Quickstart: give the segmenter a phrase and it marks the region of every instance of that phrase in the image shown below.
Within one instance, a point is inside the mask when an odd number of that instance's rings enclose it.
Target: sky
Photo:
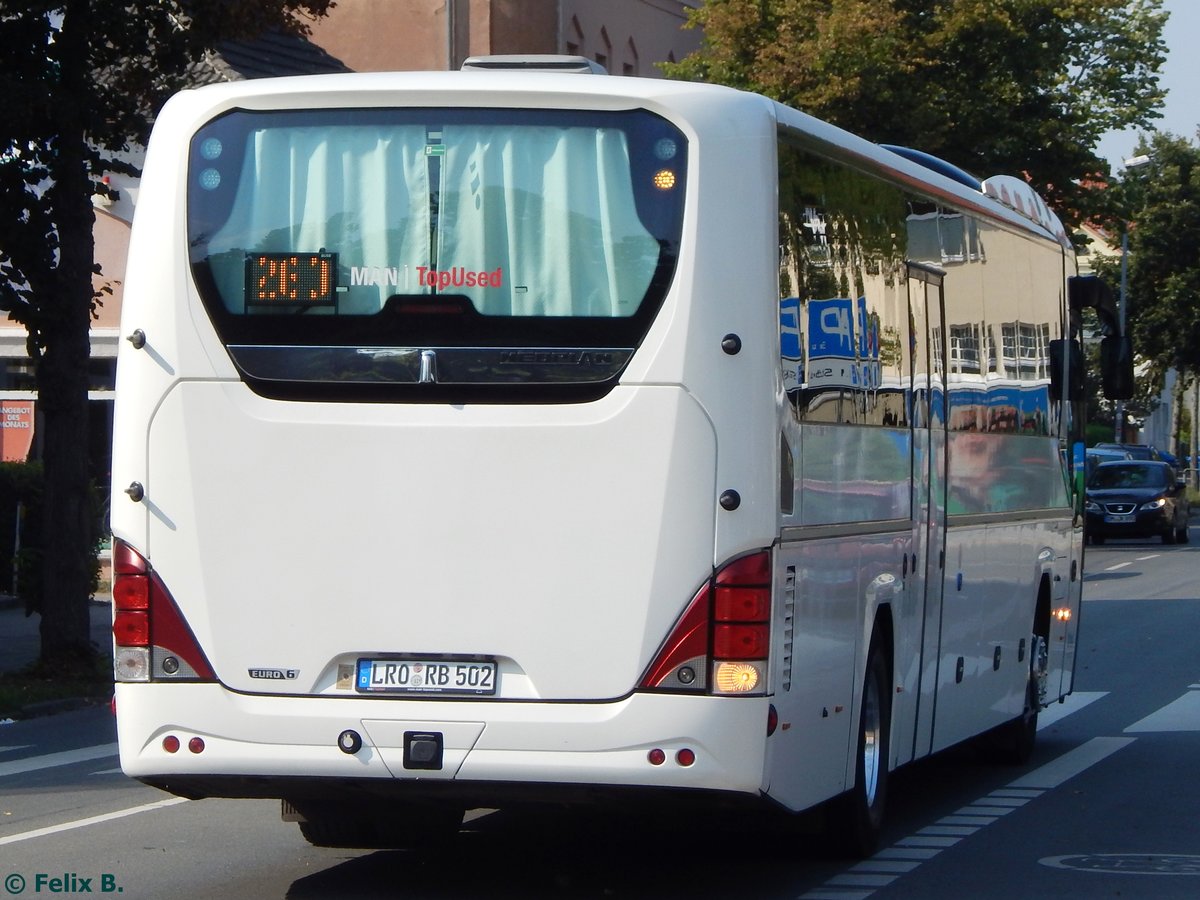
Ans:
[[[1160,75],[1160,84],[1168,91],[1162,111],[1164,117],[1154,120],[1156,130],[1169,132],[1197,143],[1197,128],[1200,124],[1200,45],[1200,0],[1165,0],[1162,8],[1170,13],[1164,32],[1168,53]],[[1122,165],[1124,160],[1133,156],[1139,132],[1135,130],[1126,132],[1111,132],[1102,138],[1098,146],[1099,155],[1107,159],[1115,173]]]

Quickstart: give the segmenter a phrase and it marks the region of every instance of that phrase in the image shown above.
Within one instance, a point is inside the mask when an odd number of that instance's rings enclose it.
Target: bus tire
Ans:
[[[836,855],[857,858],[869,856],[877,849],[883,825],[889,776],[891,708],[890,674],[887,658],[873,639],[865,671],[859,719],[854,788],[832,801],[830,809],[829,826],[830,847]]]
[[[370,820],[355,815],[351,809],[339,805],[319,804],[306,804],[299,808],[301,816],[298,825],[301,834],[309,844],[319,847],[360,849],[371,847],[374,840],[374,833]]]

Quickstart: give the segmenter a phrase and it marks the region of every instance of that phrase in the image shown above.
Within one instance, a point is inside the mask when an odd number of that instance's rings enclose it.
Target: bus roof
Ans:
[[[581,77],[576,73],[503,68],[444,71],[344,73],[257,79],[209,85],[181,92],[170,104],[189,106],[197,124],[230,109],[296,109],[308,107],[408,105],[563,108],[578,104],[597,109],[627,109],[633,103],[685,121],[725,116],[734,107],[749,115],[756,106],[814,153],[896,180],[918,193],[1071,247],[1071,242],[1058,218],[1023,180],[1008,176],[995,176],[982,180],[982,190],[976,191],[957,180],[820,119],[763,96],[721,85],[651,78],[604,75]]]

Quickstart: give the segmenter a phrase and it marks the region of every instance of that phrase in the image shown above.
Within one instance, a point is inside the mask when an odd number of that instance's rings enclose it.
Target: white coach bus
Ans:
[[[589,74],[467,71],[323,76],[221,84],[179,94],[161,110],[147,154],[125,285],[113,460],[114,510],[116,708],[123,771],[183,797],[272,797],[316,844],[379,846],[460,824],[464,810],[532,802],[678,801],[802,811],[827,801],[850,848],[865,852],[878,837],[889,771],[977,735],[1027,757],[1039,708],[1071,691],[1081,586],[1081,518],[1070,471],[1076,353],[1063,352],[1078,326],[1073,254],[1057,220],[1020,181],[978,182],[917,154],[892,152],[762,97],[717,86]]]

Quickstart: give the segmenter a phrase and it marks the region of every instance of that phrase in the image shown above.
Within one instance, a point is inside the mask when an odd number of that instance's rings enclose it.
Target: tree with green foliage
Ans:
[[[125,0],[0,0],[0,93],[5,99],[5,114],[0,119],[0,307],[28,329],[27,350],[34,363],[42,430],[44,558],[40,597],[42,663],[66,670],[91,666],[88,609],[96,528],[87,458],[89,327],[102,294],[94,288],[93,195],[109,192],[101,177],[107,172],[137,174],[121,153],[146,142],[152,118],[168,96],[188,83],[193,66],[223,40],[255,38],[269,29],[305,34],[307,21],[326,14],[333,0],[162,0],[138,4]]]
[[[711,81],[760,92],[875,141],[912,146],[980,174],[1024,174],[1065,218],[1094,216],[1107,195],[1086,186],[1107,174],[1108,164],[1095,153],[1100,137],[1111,130],[1150,126],[1164,97],[1157,76],[1165,57],[1163,0],[706,0],[690,14],[690,24],[705,29],[702,49],[665,69],[671,77]]]
[[[1181,442],[1184,423],[1182,416],[1183,392],[1200,376],[1200,147],[1183,138],[1162,132],[1139,146],[1138,153],[1149,159],[1145,166],[1129,169],[1114,190],[1123,200],[1129,225],[1128,290],[1128,322],[1139,356],[1148,363],[1146,378],[1157,390],[1169,368],[1177,371],[1173,430],[1176,442]]]
[[[1129,242],[1128,275],[1128,320],[1139,354],[1161,374],[1171,367],[1189,373],[1200,373],[1200,148],[1185,139],[1164,133],[1139,146],[1138,152],[1150,158],[1146,166],[1128,170],[1115,189],[1128,202]]]

